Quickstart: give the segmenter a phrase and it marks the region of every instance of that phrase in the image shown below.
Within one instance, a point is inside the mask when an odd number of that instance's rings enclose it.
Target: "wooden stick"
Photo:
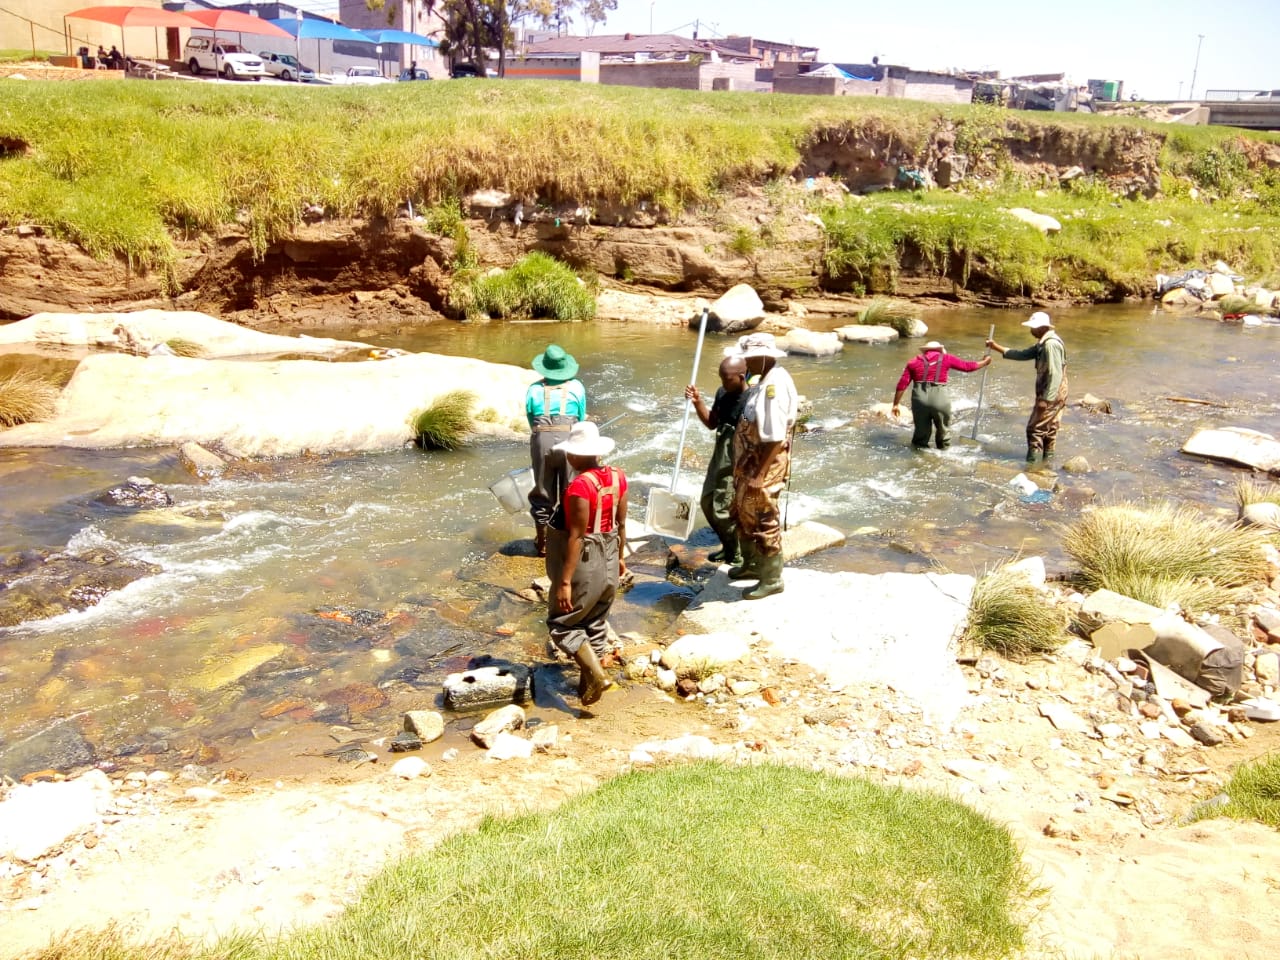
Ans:
[[[1222,408],[1227,408],[1230,406],[1226,403],[1194,398],[1175,396],[1168,396],[1161,398],[1169,401],[1182,403],[1204,405]]]

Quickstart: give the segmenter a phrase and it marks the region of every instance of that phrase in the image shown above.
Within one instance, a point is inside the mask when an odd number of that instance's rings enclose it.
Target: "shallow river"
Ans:
[[[206,484],[191,482],[170,449],[99,452],[0,450],[0,552],[105,546],[163,568],[83,612],[0,630],[0,774],[132,756],[163,766],[234,760],[250,743],[296,752],[296,729],[348,722],[373,735],[395,732],[400,709],[437,703],[441,678],[480,653],[544,663],[544,636],[534,611],[498,588],[525,585],[538,564],[512,556],[488,562],[503,545],[532,533],[525,517],[504,514],[486,485],[526,461],[526,444],[487,442],[450,454],[406,450],[301,464]],[[1233,513],[1236,470],[1183,457],[1178,447],[1199,426],[1232,425],[1270,431],[1280,395],[1274,361],[1280,327],[1249,328],[1153,314],[1147,305],[1063,311],[1055,316],[1067,344],[1072,398],[1089,392],[1112,401],[1113,417],[1069,409],[1059,439],[1059,462],[1083,454],[1094,472],[1062,478],[1064,488],[1047,504],[1024,504],[1006,482],[1020,467],[1034,366],[996,359],[987,376],[978,443],[968,441],[982,373],[952,375],[959,441],[948,453],[911,451],[908,430],[865,415],[871,403],[890,401],[897,377],[921,341],[849,346],[836,358],[784,360],[813,409],[814,432],[797,439],[788,521],[819,520],[852,534],[848,546],[803,562],[823,569],[920,570],[936,565],[971,574],[1019,553],[1041,553],[1063,568],[1054,525],[1069,521],[1092,489],[1100,501],[1175,497]],[[670,481],[695,339],[690,331],[617,324],[444,326],[363,340],[524,365],[552,339],[578,357],[595,419],[625,414],[610,430],[633,485],[632,516],[642,518],[645,489]],[[927,315],[931,334],[960,356],[977,358],[989,323],[1005,346],[1031,343],[1020,314],[966,309]],[[661,631],[691,594],[684,586],[649,579],[619,602],[614,621],[619,630]],[[173,510],[122,513],[96,504],[94,496],[131,475],[148,475],[174,495]],[[681,488],[695,493],[711,437],[690,418],[692,465],[682,471]],[[710,393],[724,338],[711,337],[698,383]],[[1229,403],[1229,409],[1167,401],[1170,395]]]

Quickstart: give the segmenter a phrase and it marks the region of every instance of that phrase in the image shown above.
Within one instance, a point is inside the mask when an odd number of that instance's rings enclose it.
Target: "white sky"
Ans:
[[[1125,94],[1136,93],[1149,100],[1190,96],[1194,69],[1196,93],[1211,89],[1280,89],[1280,58],[1270,49],[1280,44],[1280,0],[905,0],[785,0],[619,0],[618,8],[596,33],[671,32],[691,37],[695,19],[701,22],[700,37],[750,34],[765,39],[818,46],[822,60],[868,63],[875,54],[884,62],[923,68],[996,69],[1003,75],[1064,72],[1079,83],[1091,78],[1125,81]],[[337,0],[296,0],[302,8],[332,14]]]
[[[1064,72],[1079,83],[1090,78],[1125,81],[1125,95],[1135,92],[1146,99],[1171,99],[1189,94],[1200,34],[1204,34],[1194,89],[1280,89],[1280,0],[926,0],[785,0],[619,0],[618,9],[596,33],[651,32],[672,32],[690,37],[694,19],[702,21],[701,37],[736,34],[818,46],[820,59],[864,63],[878,54],[882,62],[925,68],[997,69],[1005,76],[1041,72]]]

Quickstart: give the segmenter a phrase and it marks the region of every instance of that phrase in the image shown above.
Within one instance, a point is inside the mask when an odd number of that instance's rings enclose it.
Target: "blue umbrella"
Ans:
[[[299,20],[295,18],[280,18],[267,21],[283,29],[291,35],[299,39],[318,39],[339,40],[369,44],[375,42],[359,32],[327,20],[308,18]]]
[[[317,73],[320,67],[320,50],[319,41],[325,39],[371,44],[375,42],[364,35],[341,25],[327,20],[311,18],[279,18],[266,21],[281,28],[300,41],[304,39],[317,39]]]
[[[367,30],[360,32],[372,42],[378,44],[394,44],[413,45],[433,47],[439,47],[439,43],[424,35],[406,31],[391,29]]]

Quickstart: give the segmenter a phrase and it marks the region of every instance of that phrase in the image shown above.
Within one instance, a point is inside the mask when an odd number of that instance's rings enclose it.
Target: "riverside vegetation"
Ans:
[[[723,232],[725,250],[749,258],[786,240],[772,223],[809,214],[823,223],[825,239],[815,268],[828,288],[892,294],[905,270],[946,277],[958,288],[993,295],[1106,301],[1145,292],[1155,271],[1170,273],[1220,259],[1272,286],[1280,281],[1280,255],[1274,237],[1280,224],[1280,145],[1274,135],[1088,116],[1017,113],[982,105],[946,106],[878,99],[712,94],[532,82],[413,85],[368,89],[289,90],[106,81],[76,85],[36,82],[7,85],[0,107],[0,224],[36,226],[101,258],[119,257],[138,270],[157,270],[174,284],[183,243],[236,224],[247,233],[258,256],[296,229],[308,207],[333,218],[390,218],[407,202],[431,217],[476,189],[497,189],[546,204],[571,202],[593,207],[646,204],[668,223],[702,219]],[[839,197],[839,192],[775,189],[813,172],[839,171],[832,152],[871,167],[923,165],[952,150],[970,157],[970,176],[955,190]],[[712,212],[725,197],[761,186],[776,215],[772,222],[720,222]],[[1059,158],[1096,158],[1095,169],[1060,186],[1056,166],[1039,158],[1048,143]],[[1060,219],[1062,232],[1048,237],[1004,211],[1025,205]],[[1144,155],[1144,187],[1102,169],[1131,150]],[[112,136],[84,138],[84,115]],[[458,240],[467,224],[456,220],[448,229]]]

